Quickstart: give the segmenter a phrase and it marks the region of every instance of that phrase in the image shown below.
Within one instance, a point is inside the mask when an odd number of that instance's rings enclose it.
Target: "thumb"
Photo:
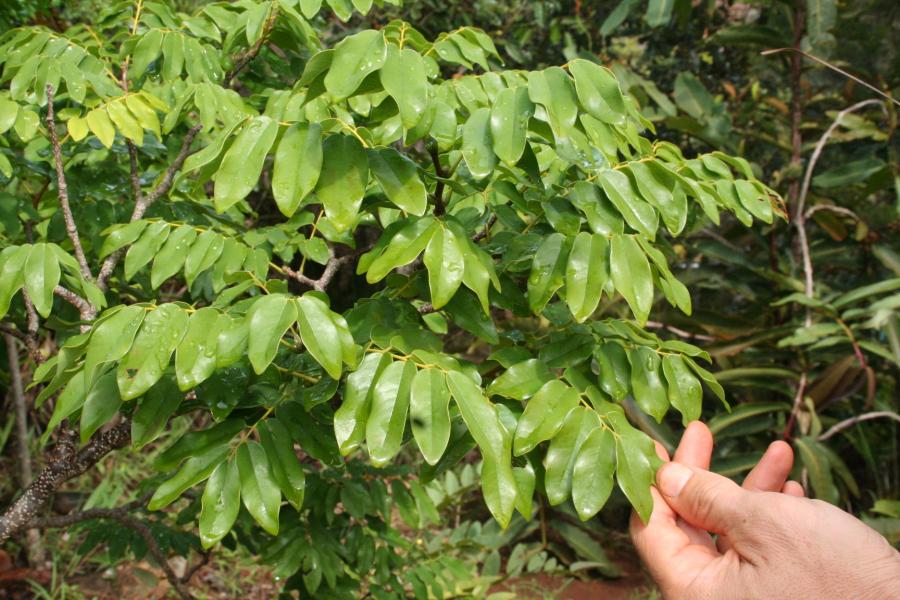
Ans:
[[[726,533],[747,520],[747,514],[752,498],[752,493],[743,489],[729,479],[702,469],[689,467],[676,462],[669,462],[660,469],[657,476],[657,487],[665,500],[681,519],[694,526],[718,534]]]

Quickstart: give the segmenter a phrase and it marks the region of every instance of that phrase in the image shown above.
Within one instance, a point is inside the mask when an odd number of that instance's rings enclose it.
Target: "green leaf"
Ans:
[[[833,479],[832,470],[828,455],[813,437],[798,437],[793,441],[801,460],[809,475],[809,480],[817,499],[826,501],[832,504],[837,504],[840,500],[840,494]]]
[[[387,465],[399,451],[402,444],[410,401],[410,390],[413,379],[416,374],[416,366],[410,361],[397,361],[386,367],[374,386],[370,411],[366,427],[366,442],[372,464],[379,467]]]
[[[616,478],[619,486],[643,522],[647,523],[653,508],[653,499],[650,492],[650,487],[654,483],[656,470],[661,462],[655,452],[654,442],[647,435],[631,426],[623,414],[613,411],[606,415],[616,434]]]
[[[479,108],[470,114],[462,129],[462,141],[461,152],[470,173],[477,179],[482,179],[492,174],[496,165],[496,156],[494,152],[491,131],[491,110],[487,108]]]
[[[258,428],[261,443],[267,455],[272,474],[285,498],[297,511],[301,510],[305,493],[305,473],[295,453],[292,439],[285,425],[279,420],[275,418],[267,418]]]
[[[576,321],[582,322],[592,315],[599,303],[602,291],[610,279],[608,260],[609,244],[605,236],[581,232],[575,237],[566,268],[566,284],[565,295],[566,301]]]
[[[184,264],[184,272],[186,283],[190,288],[198,275],[212,267],[224,250],[224,237],[211,230],[206,230],[199,235],[187,254]]]
[[[578,114],[578,105],[576,93],[572,80],[561,67],[551,67],[540,71],[534,71],[528,74],[528,92],[532,101],[543,106],[546,110],[550,126],[557,138],[563,137],[574,127]]]
[[[124,102],[119,100],[108,103],[107,108],[107,112],[110,118],[118,130],[128,139],[134,142],[139,146],[143,145],[143,128],[134,116],[128,110]]]
[[[537,359],[529,359],[510,366],[506,371],[492,381],[487,390],[489,394],[505,396],[519,400],[525,400],[540,390],[553,376],[543,362]]]
[[[569,70],[574,79],[578,98],[585,111],[600,120],[615,125],[624,125],[627,112],[623,96],[618,82],[612,72],[608,69],[583,59],[575,59],[569,63]]]
[[[390,240],[382,254],[372,261],[366,273],[366,280],[370,283],[375,283],[381,280],[393,269],[411,263],[425,249],[435,231],[440,226],[433,217],[427,216],[412,221],[395,234]]]
[[[856,184],[864,182],[874,175],[887,167],[886,163],[880,159],[871,157],[846,162],[834,168],[816,175],[812,180],[813,186],[825,189],[829,189]]]
[[[146,227],[138,240],[128,250],[125,257],[124,270],[126,280],[130,280],[157,255],[167,240],[174,228],[164,221],[152,222]]]
[[[165,376],[143,396],[138,400],[138,404],[132,417],[131,434],[132,446],[136,449],[140,449],[156,439],[164,429],[170,417],[179,407],[183,399],[183,395],[180,391],[171,377]]]
[[[692,373],[682,357],[676,354],[667,354],[663,359],[662,366],[667,384],[669,403],[682,414],[682,420],[685,427],[691,422],[700,418],[702,403],[702,387],[696,376]]]
[[[568,412],[559,431],[551,440],[544,460],[545,472],[544,483],[550,505],[558,505],[565,501],[570,495],[572,487],[572,476],[576,459],[585,440],[591,432],[600,427],[600,420],[595,412],[583,407],[576,407]]]
[[[200,384],[212,375],[216,367],[216,354],[220,324],[220,313],[216,309],[209,307],[203,307],[191,314],[188,321],[187,330],[176,350],[175,369],[179,390],[186,391]]]
[[[368,419],[371,403],[372,392],[374,385],[384,370],[392,361],[387,353],[370,353],[365,356],[356,371],[347,376],[342,405],[335,411],[334,418],[335,435],[341,454],[345,456],[356,450],[364,439],[366,423]]]
[[[313,357],[333,379],[339,380],[342,370],[343,348],[342,336],[327,305],[313,295],[308,294],[296,299],[297,315],[296,319],[303,344]]]
[[[603,22],[599,31],[601,35],[608,36],[616,30],[622,23],[626,21],[635,5],[639,4],[639,0],[621,0],[617,6],[611,11]]]
[[[314,190],[319,179],[323,163],[322,128],[318,123],[296,123],[287,130],[279,143],[275,154],[272,179],[272,192],[279,210],[286,216],[291,217],[302,204],[304,199]]]
[[[92,382],[98,368],[104,364],[118,360],[125,356],[132,346],[135,336],[147,313],[146,307],[135,305],[117,307],[101,316],[95,324],[91,332],[83,368],[87,382]]]
[[[511,465],[511,437],[502,424],[493,406],[484,396],[481,389],[471,379],[461,372],[451,371],[448,375],[448,381],[452,395],[470,432],[480,449],[484,460],[482,472],[482,487],[486,504],[494,517],[504,529],[510,523],[517,496],[516,482]]]
[[[205,486],[201,499],[201,510],[199,518],[199,529],[201,544],[204,549],[209,549],[227,535],[236,520],[240,510],[241,480],[237,463],[233,459],[222,462],[215,468]]]
[[[151,287],[156,290],[163,283],[183,268],[189,251],[197,236],[197,232],[192,226],[185,224],[171,231],[165,243],[155,256],[151,271]],[[145,236],[151,231],[148,229]]]
[[[632,394],[641,410],[660,422],[668,409],[668,395],[661,371],[661,360],[659,354],[649,347],[639,346],[629,352],[629,358],[631,365],[631,380]]]
[[[610,244],[610,266],[611,278],[616,290],[624,297],[640,325],[645,323],[653,303],[653,282],[649,263],[638,242],[630,235],[618,235],[612,237]]]
[[[278,131],[278,122],[266,116],[258,116],[250,119],[244,126],[224,156],[215,177],[214,198],[216,209],[220,212],[224,212],[244,198],[255,188],[264,164],[266,156],[275,141]]]
[[[668,230],[674,235],[678,235],[685,227],[687,220],[687,196],[681,188],[677,187],[673,175],[656,161],[645,163],[634,161],[629,164],[629,170],[633,174],[635,183],[643,198],[652,204],[659,212]]]
[[[663,26],[668,24],[671,18],[671,14],[675,4],[675,0],[649,0],[649,2],[644,17],[645,22],[652,28]]]
[[[187,313],[180,307],[174,304],[164,304],[149,312],[144,319],[132,346],[118,366],[117,373],[118,386],[123,400],[130,400],[139,396],[145,392],[158,381],[167,367],[171,356],[185,332],[188,321]]]
[[[598,513],[605,504],[612,490],[615,467],[615,438],[610,429],[603,427],[592,430],[582,445],[574,464],[572,475],[572,498],[577,514],[582,521],[586,521]]]
[[[655,239],[658,226],[658,215],[651,205],[637,197],[627,175],[618,170],[604,169],[598,173],[598,180],[609,199],[630,227],[646,236],[651,241]]]
[[[80,423],[80,437],[82,443],[86,443],[97,430],[111,420],[117,413],[122,402],[116,382],[115,369],[110,369],[95,380],[85,399],[82,409]]]
[[[382,31],[365,30],[353,35],[346,37],[334,47],[334,54],[331,65],[324,79],[325,87],[335,100],[341,100],[352,95],[368,75],[380,69],[385,63],[387,56],[387,48]]]
[[[385,63],[380,73],[381,82],[385,90],[394,100],[398,107],[403,126],[408,129],[414,127],[422,118],[428,105],[430,87],[428,83],[426,66],[425,61],[419,53],[409,48],[397,50],[395,46],[390,45]]]
[[[5,99],[1,99],[0,102],[0,134],[5,133],[15,124],[18,115],[19,107],[17,103],[13,101]]]
[[[191,431],[180,438],[155,458],[153,465],[156,470],[167,471],[176,467],[185,459],[200,454],[211,448],[222,448],[226,450],[235,435],[243,429],[245,424],[241,419],[231,418],[205,429],[197,431]]]
[[[445,376],[439,369],[431,368],[418,371],[412,381],[410,393],[410,422],[413,435],[422,454],[428,464],[433,465],[439,461],[449,442],[451,426],[449,412],[450,393]]]
[[[318,198],[324,206],[326,215],[340,232],[350,229],[356,222],[368,181],[369,166],[366,152],[359,140],[352,136],[332,135],[326,139],[323,145],[323,161],[321,173],[316,188]]]
[[[697,365],[693,359],[687,357],[683,357],[686,363],[709,388],[715,394],[717,398],[728,406],[725,397],[724,390],[714,375],[707,370]]]
[[[264,372],[276,355],[283,336],[297,318],[297,308],[292,298],[284,294],[270,294],[260,298],[251,306],[246,318],[249,325],[248,349],[247,355],[254,370],[258,375]]]
[[[590,228],[594,233],[606,236],[616,233],[620,234],[624,232],[624,221],[620,213],[615,209],[607,198],[600,195],[597,187],[588,181],[578,181],[573,185],[569,198],[570,202],[580,211],[584,214]]]
[[[559,380],[555,379],[546,383],[528,402],[523,413],[518,422],[513,441],[513,452],[517,457],[530,451],[540,443],[554,438],[560,431],[568,416],[579,404],[579,394],[577,390],[568,386]]]
[[[5,316],[8,310],[12,298],[24,284],[24,266],[30,255],[32,249],[27,246],[5,248],[0,256],[1,265],[0,270],[0,317]]]
[[[540,313],[555,293],[563,284],[569,250],[566,237],[559,233],[554,233],[545,237],[535,253],[530,274],[529,273],[527,295],[530,309],[536,314]]]
[[[495,99],[491,110],[490,123],[491,136],[495,154],[503,161],[510,165],[517,163],[521,157],[524,150],[529,122],[534,113],[534,106],[528,95],[528,87],[505,88]]]
[[[279,514],[281,498],[281,492],[273,477],[269,463],[264,450],[258,443],[250,441],[239,446],[237,451],[236,460],[239,471],[241,490],[241,498],[246,509],[258,524],[270,535],[277,535],[279,528]]]
[[[500,285],[491,256],[467,240],[467,252],[465,249],[465,265],[463,275],[463,284],[476,294],[485,314],[490,315],[489,287],[493,283],[495,290],[500,291]],[[451,228],[460,240],[460,234],[451,224]]]
[[[424,263],[428,271],[428,276],[432,305],[436,309],[441,308],[447,304],[456,292],[462,282],[465,266],[463,252],[460,242],[451,229],[439,222],[425,250]]]
[[[122,248],[135,242],[140,236],[149,223],[144,220],[138,220],[117,228],[111,231],[104,241],[100,251],[100,257],[103,258]]]
[[[599,371],[598,379],[601,390],[617,401],[621,401],[630,392],[631,369],[626,352],[620,344],[613,342],[607,342],[597,346],[594,350],[594,357],[597,363]]]
[[[536,483],[536,476],[535,471],[530,462],[526,462],[524,467],[513,467],[513,472],[517,489],[517,494],[515,506],[516,509],[526,521],[531,519],[534,505],[533,500],[533,496]]]
[[[37,243],[32,246],[24,265],[24,286],[36,310],[41,316],[46,318],[50,315],[53,304],[53,291],[59,283],[61,273],[57,257],[48,244],[44,243]]]
[[[147,68],[161,53],[164,33],[161,29],[153,28],[143,35],[138,41],[131,56],[131,64],[128,69],[128,75],[130,79],[134,81],[139,79],[143,75]]]
[[[225,441],[202,448],[197,448],[194,453],[183,465],[175,475],[157,487],[147,506],[148,510],[154,511],[164,508],[180,497],[184,491],[206,480],[220,463],[226,458],[229,448]]]
[[[390,201],[403,211],[420,216],[424,214],[427,206],[427,194],[425,186],[419,176],[416,164],[392,148],[371,150],[368,155],[369,166],[374,176]]]
[[[104,107],[101,106],[90,111],[86,116],[86,121],[90,130],[100,141],[106,148],[110,148],[115,138],[115,129]]]

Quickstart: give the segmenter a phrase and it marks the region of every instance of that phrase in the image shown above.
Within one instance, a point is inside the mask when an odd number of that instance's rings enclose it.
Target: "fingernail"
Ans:
[[[659,489],[663,495],[672,498],[677,497],[693,474],[690,469],[676,462],[670,462],[662,467],[659,471],[657,476]]]

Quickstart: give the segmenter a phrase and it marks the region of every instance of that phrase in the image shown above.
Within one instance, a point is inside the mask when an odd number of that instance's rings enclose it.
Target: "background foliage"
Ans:
[[[36,469],[127,444],[153,460],[156,472],[105,484],[70,514],[38,514],[41,528],[77,522],[85,537],[76,554],[106,565],[128,557],[185,555],[198,565],[210,546],[257,554],[289,588],[319,597],[485,595],[492,583],[525,571],[616,576],[624,556],[617,542],[630,503],[645,515],[654,459],[648,435],[671,448],[683,421],[702,416],[717,435],[716,470],[739,478],[778,435],[792,442],[807,492],[860,514],[894,541],[898,530],[897,377],[900,358],[896,103],[880,95],[896,92],[900,70],[891,32],[900,17],[894,3],[549,2],[261,2],[232,3],[12,4],[0,9],[4,90],[0,92],[0,218],[4,239],[0,292],[9,349],[20,340],[28,354],[9,354],[10,406],[28,405],[27,435],[10,433],[18,420],[11,409],[2,440],[21,484],[23,456],[34,456]],[[187,576],[164,573],[182,596],[190,593]],[[14,373],[22,370],[26,389],[17,394]],[[33,554],[39,538],[17,536]]]

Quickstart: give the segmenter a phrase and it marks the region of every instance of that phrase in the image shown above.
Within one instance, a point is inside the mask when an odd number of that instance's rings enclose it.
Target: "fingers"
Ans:
[[[803,488],[801,484],[795,481],[786,481],[781,490],[784,494],[795,497],[801,498],[805,497],[805,493]]]
[[[631,524],[631,535],[636,548],[641,558],[655,579],[665,588],[671,585],[676,586],[693,580],[700,571],[711,561],[717,558],[718,554],[710,544],[696,544],[688,533],[679,524],[675,514],[655,488],[651,488],[654,506],[650,519],[645,525],[636,514],[632,513]]]
[[[781,491],[784,486],[793,465],[793,452],[790,445],[782,441],[776,441],[771,444],[759,462],[751,471],[743,482],[743,488],[752,491]]]
[[[688,523],[704,530],[719,534],[726,534],[735,524],[745,521],[751,494],[742,489],[729,479],[701,469],[688,467],[676,462],[662,466],[657,475],[657,486],[662,497],[675,513]]]
[[[698,421],[694,421],[689,424],[684,433],[673,460],[685,465],[702,469],[709,469],[713,447],[713,436],[706,425]]]

